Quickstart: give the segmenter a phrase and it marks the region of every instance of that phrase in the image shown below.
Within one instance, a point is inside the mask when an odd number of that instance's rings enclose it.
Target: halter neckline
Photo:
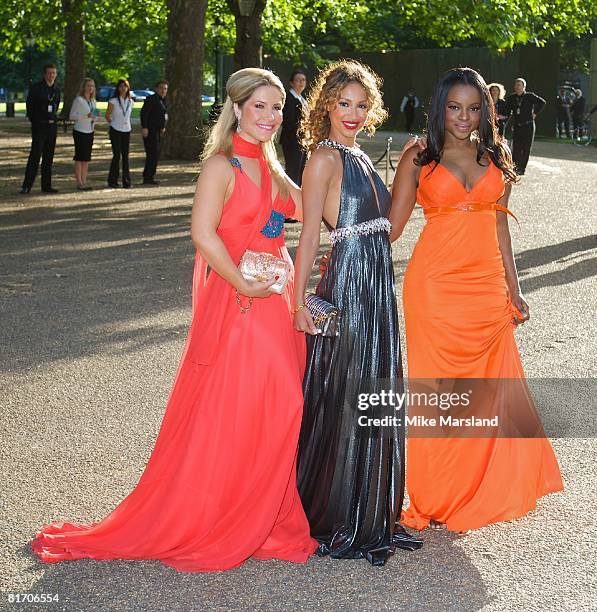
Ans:
[[[357,145],[350,147],[337,142],[337,141],[330,139],[325,139],[316,143],[316,148],[325,147],[335,148],[336,149],[347,152],[358,157],[366,155],[362,149]]]
[[[249,142],[236,133],[232,136],[232,142],[233,152],[241,157],[254,158],[260,158],[263,154],[261,145]]]

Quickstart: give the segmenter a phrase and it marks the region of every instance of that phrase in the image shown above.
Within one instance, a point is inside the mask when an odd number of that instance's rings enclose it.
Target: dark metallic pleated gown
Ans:
[[[376,385],[402,392],[402,372],[394,275],[389,237],[385,230],[365,235],[354,235],[340,241],[333,246],[327,268],[316,290],[317,295],[337,306],[341,312],[340,336],[333,338],[307,335],[308,353],[303,389],[305,398],[304,413],[299,445],[298,472],[299,491],[311,528],[311,534],[320,543],[318,554],[341,558],[366,558],[375,565],[383,564],[393,550],[392,539],[403,501],[404,483],[404,426],[382,427],[359,427],[358,393],[375,391]],[[389,215],[391,196],[366,155],[359,150],[326,141],[326,145],[339,150],[344,166],[337,230]]]

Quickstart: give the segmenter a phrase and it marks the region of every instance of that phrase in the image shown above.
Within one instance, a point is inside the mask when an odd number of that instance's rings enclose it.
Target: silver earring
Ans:
[[[241,132],[240,120],[240,116],[237,116],[237,121],[236,132],[239,133]]]

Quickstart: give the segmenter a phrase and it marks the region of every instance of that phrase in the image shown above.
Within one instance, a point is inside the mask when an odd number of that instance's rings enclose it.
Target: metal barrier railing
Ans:
[[[386,148],[383,154],[374,162],[374,166],[376,166],[382,162],[385,158],[385,182],[386,186],[390,187],[390,168],[394,171],[396,169],[392,161],[391,156],[391,146],[393,141],[393,137],[386,137]]]

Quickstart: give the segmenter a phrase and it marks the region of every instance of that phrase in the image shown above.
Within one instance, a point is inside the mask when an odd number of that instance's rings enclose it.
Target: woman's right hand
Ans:
[[[260,298],[265,298],[270,296],[273,292],[270,288],[277,280],[274,278],[267,281],[256,281],[248,279],[245,279],[242,287],[238,289],[239,294],[247,297]]]
[[[294,314],[294,326],[297,331],[308,333],[312,335],[316,335],[320,333],[320,330],[317,329],[313,321],[312,315],[306,306],[305,306],[300,309]]]
[[[426,136],[415,135],[415,136],[410,137],[403,147],[400,153],[400,158],[410,149],[416,146],[420,150],[424,150],[427,145],[427,140]]]

